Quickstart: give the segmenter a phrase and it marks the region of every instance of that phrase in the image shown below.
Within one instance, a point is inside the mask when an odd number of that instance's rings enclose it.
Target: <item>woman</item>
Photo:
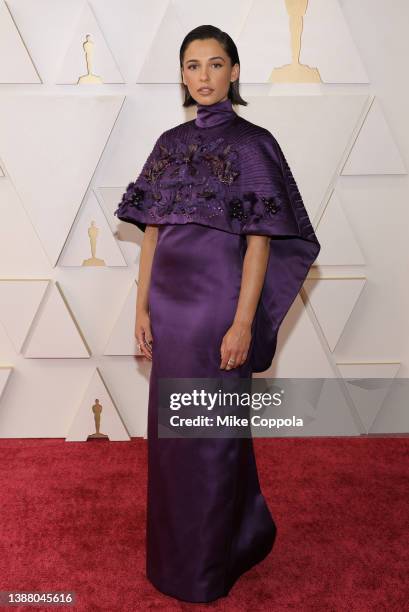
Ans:
[[[144,231],[139,273],[135,333],[144,355],[152,361],[148,413],[148,486],[146,571],[149,579],[158,590],[183,601],[208,602],[227,594],[238,577],[270,553],[277,530],[260,489],[252,438],[158,438],[158,379],[163,378],[250,378],[253,372],[262,372],[272,364],[278,329],[320,249],[295,182],[280,147],[270,132],[236,115],[231,104],[247,104],[239,94],[239,59],[235,44],[227,34],[212,26],[200,26],[186,36],[179,51],[186,106],[197,104],[197,117],[161,133],[137,180],[129,185],[115,213],[121,220],[135,224]]]

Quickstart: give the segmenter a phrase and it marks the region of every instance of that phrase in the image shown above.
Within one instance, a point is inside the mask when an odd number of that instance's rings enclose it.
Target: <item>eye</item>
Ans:
[[[188,66],[188,70],[191,70],[193,67],[193,69],[197,67],[197,65],[191,64]],[[212,66],[221,67],[224,65],[220,63],[213,63]]]

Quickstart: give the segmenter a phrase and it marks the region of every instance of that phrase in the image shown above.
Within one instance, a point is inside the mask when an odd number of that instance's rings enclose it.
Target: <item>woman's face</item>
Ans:
[[[232,68],[230,58],[216,39],[211,38],[209,39],[192,41],[186,48],[183,61],[182,72],[182,76],[183,82],[187,87],[191,96],[197,103],[205,105],[215,103],[219,101],[226,100],[230,83],[238,79],[239,75],[239,65],[235,64]]]

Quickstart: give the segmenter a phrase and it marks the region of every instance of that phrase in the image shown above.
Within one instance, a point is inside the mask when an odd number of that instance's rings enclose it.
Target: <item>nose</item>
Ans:
[[[206,68],[205,70],[202,70],[200,74],[200,80],[203,81],[208,81],[208,76]]]

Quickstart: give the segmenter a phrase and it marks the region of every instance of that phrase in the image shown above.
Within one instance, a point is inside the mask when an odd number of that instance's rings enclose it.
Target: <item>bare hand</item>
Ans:
[[[219,368],[229,370],[241,366],[246,361],[251,340],[251,325],[242,323],[233,323],[224,336],[221,345],[221,364]],[[235,362],[233,363],[228,363],[229,360]]]
[[[135,337],[140,345],[140,349],[145,357],[152,361],[152,348],[153,340],[151,331],[150,318],[149,313],[145,311],[140,311],[142,312],[137,312],[135,322]]]

